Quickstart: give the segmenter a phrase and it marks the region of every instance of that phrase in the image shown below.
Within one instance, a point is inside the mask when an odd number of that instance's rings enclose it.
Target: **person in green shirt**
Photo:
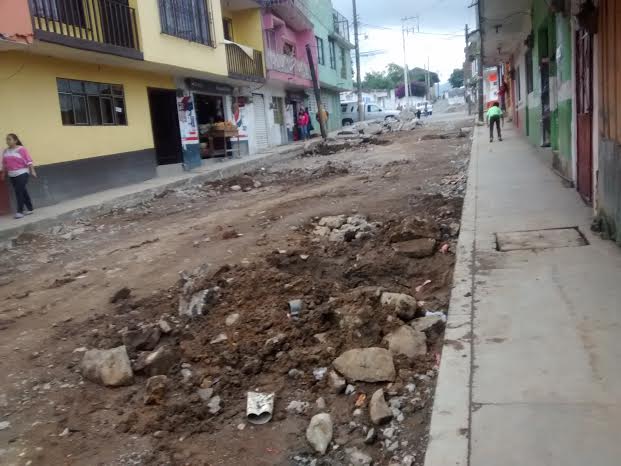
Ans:
[[[504,123],[504,115],[502,111],[498,102],[495,102],[492,107],[489,108],[487,115],[488,124],[490,131],[490,142],[493,142],[494,123],[496,125],[498,137],[499,141],[502,141],[500,120],[501,121],[502,118]]]

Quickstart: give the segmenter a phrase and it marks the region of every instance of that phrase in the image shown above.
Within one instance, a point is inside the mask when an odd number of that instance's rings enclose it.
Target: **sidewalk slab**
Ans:
[[[470,354],[455,366],[453,351],[445,351],[453,337],[446,337],[434,407],[426,465],[518,466],[525,465],[618,465],[621,451],[621,372],[617,369],[621,358],[621,288],[618,283],[621,275],[621,251],[614,243],[602,240],[590,232],[592,213],[573,189],[567,189],[538,152],[510,128],[505,129],[505,142],[487,143],[483,128],[476,128],[473,144],[468,190],[464,207],[464,224],[472,223],[472,231],[461,229],[449,320],[471,318]],[[588,245],[498,252],[495,238],[498,233],[577,227]],[[464,409],[454,406],[454,399],[467,399],[467,447],[453,429],[464,422]],[[447,424],[447,412],[460,421],[452,426],[453,432],[442,430]],[[469,280],[471,303],[466,303],[461,296]],[[469,384],[463,384],[465,370],[470,370]],[[437,461],[439,452],[444,452],[443,463]]]
[[[206,160],[203,166],[193,171],[177,175],[156,178],[143,182],[122,187],[98,192],[35,210],[35,214],[16,221],[10,216],[0,216],[0,241],[7,240],[25,231],[41,231],[60,223],[91,215],[101,215],[115,208],[126,207],[132,207],[152,198],[163,191],[205,182],[218,180],[237,175],[301,155],[304,149],[304,143],[297,143],[278,147],[255,155],[221,161],[213,159]]]

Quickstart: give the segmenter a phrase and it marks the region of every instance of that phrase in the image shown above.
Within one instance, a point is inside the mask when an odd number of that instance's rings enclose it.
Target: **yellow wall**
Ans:
[[[36,163],[40,165],[151,148],[154,146],[148,101],[147,87],[175,89],[172,77],[107,66],[68,61],[20,52],[0,52],[0,132],[4,134],[11,132],[17,133],[31,152]],[[117,84],[122,84],[124,88],[128,126],[62,126],[56,79],[58,77]]]
[[[211,7],[214,30],[212,34],[215,40],[215,48],[161,33],[161,25],[159,13],[158,2],[154,0],[139,1],[138,10],[139,27],[141,39],[141,45],[145,61],[149,61],[174,66],[220,75],[228,76],[225,48],[222,43],[224,39],[221,8],[219,1],[211,1]]]
[[[263,43],[262,18],[260,10],[258,9],[250,9],[231,11],[223,10],[223,16],[232,19],[233,25],[234,41],[240,44],[249,46],[262,52],[264,48]]]

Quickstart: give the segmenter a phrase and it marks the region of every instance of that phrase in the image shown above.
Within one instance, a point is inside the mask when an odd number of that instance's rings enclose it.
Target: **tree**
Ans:
[[[416,81],[425,83],[427,78],[427,72],[424,68],[415,67],[409,71],[408,75],[411,81]],[[441,82],[440,81],[437,73],[431,72],[428,74],[430,75],[431,85]]]
[[[389,81],[384,72],[371,72],[366,74],[361,86],[365,89],[382,89],[386,90],[394,88],[393,84]]]
[[[412,81],[410,84],[410,95],[420,97],[426,97],[427,87],[424,82],[416,81]],[[396,89],[395,94],[397,98],[401,98],[405,97],[405,86],[402,82]]]
[[[464,73],[463,69],[454,69],[450,77],[449,76],[449,81],[453,89],[454,88],[460,88],[464,86]]]

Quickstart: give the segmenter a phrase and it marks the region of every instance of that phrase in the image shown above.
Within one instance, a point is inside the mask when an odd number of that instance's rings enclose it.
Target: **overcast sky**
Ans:
[[[401,17],[419,16],[420,34],[409,34],[406,39],[407,47],[407,60],[409,68],[424,66],[429,58],[431,71],[439,72],[442,83],[446,81],[454,68],[461,68],[464,60],[464,50],[465,44],[464,29],[467,22],[473,29],[475,24],[475,8],[467,8],[473,0],[357,0],[358,15],[362,26],[360,33],[360,52],[383,50],[382,54],[361,58],[362,77],[366,72],[383,70],[387,64],[393,62],[403,65],[403,52],[401,28]],[[334,7],[350,19],[351,34],[353,43],[352,0],[332,0]],[[416,25],[416,21],[412,21],[412,25]]]

